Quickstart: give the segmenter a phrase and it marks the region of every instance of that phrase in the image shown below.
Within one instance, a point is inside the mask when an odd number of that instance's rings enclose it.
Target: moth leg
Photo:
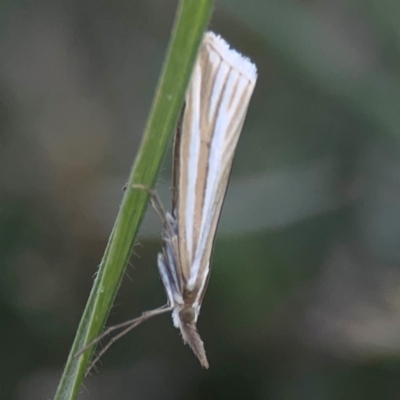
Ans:
[[[75,357],[81,356],[84,352],[97,343],[106,336],[115,330],[128,327],[115,336],[111,338],[107,344],[94,359],[91,363],[87,370],[85,375],[87,375],[98,361],[109,348],[115,342],[133,329],[140,324],[153,317],[173,310],[173,306],[167,304],[155,310],[143,312],[141,316],[124,322],[106,329],[102,334],[90,342],[83,348],[76,353]]]
[[[139,184],[135,184],[130,187],[134,189],[139,189],[144,191],[148,193],[151,197],[151,203],[152,207],[163,224],[164,225],[169,225],[169,222],[167,218],[167,213],[161,199],[160,198],[157,192],[146,186]]]

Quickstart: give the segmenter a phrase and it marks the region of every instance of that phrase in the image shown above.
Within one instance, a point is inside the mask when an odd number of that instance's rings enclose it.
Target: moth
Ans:
[[[185,105],[180,127],[177,131],[174,142],[172,212],[166,212],[156,193],[139,185],[133,186],[149,191],[152,196],[152,205],[163,222],[163,231],[162,235],[163,249],[158,255],[158,268],[168,301],[167,305],[156,310],[143,313],[141,317],[110,328],[87,346],[84,350],[115,329],[127,327],[124,331],[112,338],[94,362],[104,353],[113,342],[142,322],[156,315],[171,311],[174,326],[180,329],[183,341],[189,345],[204,368],[209,367],[203,343],[197,330],[196,326],[210,274],[210,263],[216,231],[230,175],[234,154],[257,78],[256,66],[248,59],[230,47],[225,40],[212,32],[207,32],[203,37],[186,94]]]

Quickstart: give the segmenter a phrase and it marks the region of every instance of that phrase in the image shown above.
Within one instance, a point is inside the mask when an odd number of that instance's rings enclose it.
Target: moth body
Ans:
[[[196,325],[202,302],[209,278],[210,263],[215,235],[228,182],[235,150],[244,121],[248,106],[257,78],[256,67],[251,61],[234,50],[220,37],[211,32],[207,32],[200,47],[192,76],[187,91],[182,123],[175,137],[174,152],[172,212],[167,214],[163,234],[163,252],[158,255],[158,268],[167,294],[169,305],[173,308],[172,315],[174,326],[180,329],[184,342],[188,343],[204,367],[209,368],[203,343],[197,331]]]

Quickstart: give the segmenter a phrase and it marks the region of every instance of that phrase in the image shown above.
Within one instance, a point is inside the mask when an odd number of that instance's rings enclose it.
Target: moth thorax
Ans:
[[[192,323],[195,319],[195,311],[192,306],[188,306],[179,311],[179,316],[182,322],[187,324]]]

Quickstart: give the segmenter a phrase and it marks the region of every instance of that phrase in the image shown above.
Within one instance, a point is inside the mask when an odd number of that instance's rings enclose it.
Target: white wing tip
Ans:
[[[214,32],[209,31],[205,33],[203,43],[211,45],[220,56],[226,61],[237,69],[248,78],[251,82],[255,82],[257,78],[257,70],[256,66],[248,57],[244,56],[230,46],[221,36],[214,33]]]

